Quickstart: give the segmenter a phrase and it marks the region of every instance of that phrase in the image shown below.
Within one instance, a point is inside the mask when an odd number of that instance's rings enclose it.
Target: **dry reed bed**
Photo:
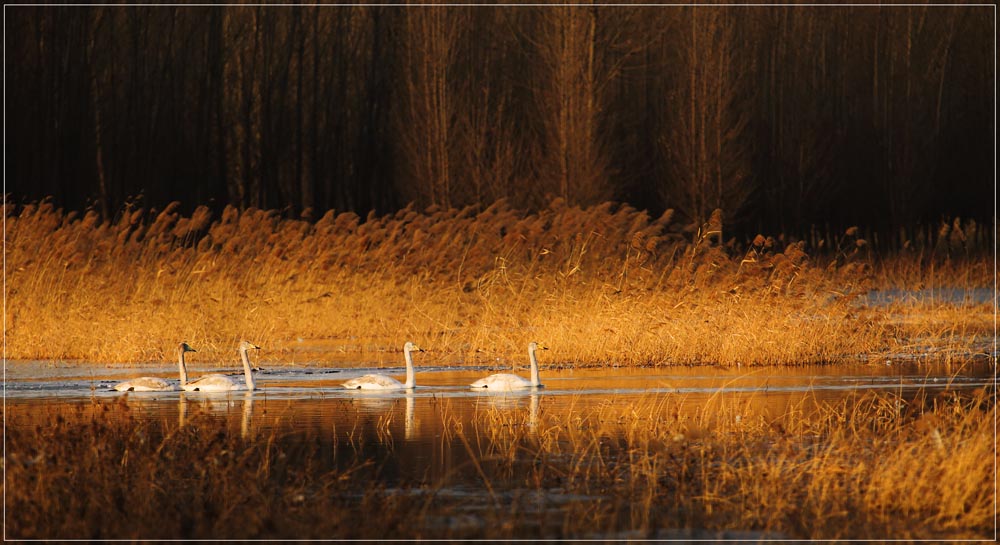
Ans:
[[[692,414],[675,395],[634,403],[613,403],[569,411],[536,407],[483,409],[463,426],[445,403],[438,416],[449,425],[440,441],[458,451],[440,455],[464,464],[435,483],[409,478],[387,480],[378,467],[382,455],[392,456],[394,423],[379,424],[380,455],[342,434],[255,429],[245,436],[235,432],[237,426],[196,409],[181,426],[174,420],[135,416],[123,399],[51,409],[46,425],[26,425],[14,412],[7,433],[7,538],[471,538],[670,537],[679,529],[705,530],[736,529],[801,539],[947,539],[988,537],[994,531],[994,393],[982,392],[933,398],[870,394],[824,406],[814,412],[795,410],[776,416],[755,412],[748,405],[717,398]],[[479,490],[480,497],[448,493],[453,488]]]
[[[927,539],[984,538],[994,532],[996,497],[995,389],[929,399],[922,394],[908,400],[895,395],[865,394],[823,406],[816,412],[795,409],[776,417],[755,412],[747,402],[714,399],[693,416],[670,397],[644,404],[614,403],[552,417],[546,414],[487,412],[477,432],[490,439],[481,464],[491,476],[505,467],[507,479],[541,487],[556,487],[571,494],[613,496],[596,510],[584,502],[567,511],[564,529],[571,534],[581,519],[596,527],[596,536],[633,529],[632,537],[677,537],[669,530],[679,528],[758,530],[766,535],[802,539]]]
[[[786,243],[762,235],[744,248],[722,240],[721,215],[699,228],[679,226],[669,211],[658,219],[626,206],[607,204],[582,210],[555,199],[547,209],[529,215],[500,202],[482,210],[405,210],[383,217],[328,213],[315,223],[281,218],[276,211],[226,209],[218,219],[201,206],[190,217],[179,215],[177,202],[162,211],[127,210],[113,221],[101,222],[96,213],[64,213],[48,203],[5,207],[7,266],[7,356],[16,359],[78,359],[107,362],[153,361],[171,357],[170,350],[179,339],[193,343],[203,362],[231,361],[239,338],[249,338],[273,350],[264,354],[273,361],[288,361],[297,340],[345,339],[367,347],[398,346],[410,338],[438,350],[445,362],[463,361],[477,349],[504,355],[520,354],[529,339],[545,340],[557,360],[585,364],[709,363],[726,365],[825,362],[906,346],[905,340],[936,331],[941,321],[918,325],[894,319],[900,312],[920,314],[922,308],[865,309],[852,303],[874,280],[971,286],[990,285],[987,258],[956,248],[953,258],[876,259],[855,228],[824,244],[823,255],[807,256],[804,243]],[[961,332],[928,341],[966,348],[965,335],[992,333],[991,307],[956,309],[967,320]],[[313,362],[331,355],[318,352],[296,356]]]

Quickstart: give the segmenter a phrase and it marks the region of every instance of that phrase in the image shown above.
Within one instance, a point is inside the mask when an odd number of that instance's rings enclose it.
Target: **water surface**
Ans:
[[[110,389],[114,382],[146,374],[174,378],[172,365],[159,365],[136,368],[44,362],[8,362],[6,369],[4,419],[8,427],[46,426],[69,412],[86,417],[155,419],[173,426],[199,426],[206,418],[219,421],[229,433],[246,438],[310,446],[322,454],[314,471],[357,471],[386,494],[410,497],[433,506],[415,528],[426,535],[491,535],[489,523],[497,509],[519,513],[517,536],[565,535],[567,505],[596,505],[616,498],[568,491],[560,486],[539,487],[509,474],[500,482],[484,475],[482,467],[505,457],[504,449],[519,443],[511,437],[572,435],[574,426],[598,428],[600,456],[614,456],[624,429],[641,429],[655,419],[683,439],[696,438],[699,427],[724,426],[730,429],[744,419],[758,423],[777,422],[791,414],[807,419],[835,403],[866,403],[883,396],[900,408],[917,396],[941,396],[995,386],[994,370],[983,360],[957,365],[910,363],[728,369],[705,367],[542,369],[543,389],[504,393],[469,389],[468,384],[497,369],[482,367],[419,367],[414,391],[370,392],[342,389],[343,381],[374,371],[402,378],[403,368],[289,366],[257,372],[258,390],[252,393],[142,392],[120,393]],[[707,534],[698,529],[661,529],[656,536],[757,540],[766,534],[752,533]],[[527,466],[532,463],[532,455],[518,452]],[[106,410],[114,402],[118,410]]]
[[[16,425],[49,407],[123,398],[149,418],[183,418],[192,408],[251,423],[256,428],[308,429],[358,428],[359,423],[374,423],[393,440],[432,442],[449,426],[472,423],[485,411],[545,411],[551,414],[569,414],[611,403],[640,405],[667,401],[692,415],[702,413],[706,404],[724,401],[743,410],[776,417],[793,410],[804,411],[866,392],[882,392],[904,397],[920,392],[933,394],[982,388],[994,384],[993,370],[984,360],[957,365],[920,364],[915,362],[844,365],[729,369],[706,367],[547,369],[542,367],[543,389],[504,393],[470,389],[467,384],[497,370],[485,367],[418,367],[416,390],[379,392],[345,390],[340,386],[345,380],[375,371],[403,379],[403,368],[284,367],[255,373],[259,388],[256,392],[209,393],[187,392],[118,392],[110,389],[117,381],[148,375],[174,379],[170,367],[161,365],[130,369],[45,362],[8,362],[4,390],[9,425]],[[440,413],[445,406],[452,423],[445,422]]]

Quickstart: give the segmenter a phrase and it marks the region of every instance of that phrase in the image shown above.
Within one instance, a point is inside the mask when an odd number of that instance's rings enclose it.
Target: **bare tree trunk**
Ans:
[[[415,7],[405,10],[402,32],[405,62],[402,68],[406,101],[400,117],[398,129],[402,140],[402,153],[405,158],[401,175],[402,192],[426,204],[434,204],[448,207],[452,205],[452,177],[449,145],[454,132],[455,106],[449,85],[449,75],[457,49],[458,37],[464,26],[464,16],[467,11],[440,7]]]
[[[103,69],[104,63],[98,61],[95,54],[97,35],[104,20],[104,10],[100,8],[91,8],[92,18],[88,29],[87,54],[87,67],[89,74],[90,92],[94,139],[95,167],[97,178],[99,196],[98,200],[102,218],[106,220],[110,218],[109,204],[110,199],[104,165],[104,150],[102,145],[103,127],[101,120],[101,110],[103,106],[102,91],[103,82],[99,81],[99,74]]]
[[[687,30],[679,36],[681,43],[665,43],[666,47],[681,53],[673,62],[679,71],[676,75],[686,81],[676,99],[686,107],[684,116],[674,117],[665,109],[669,131],[663,143],[663,157],[669,166],[670,179],[662,187],[664,202],[676,207],[698,225],[705,223],[714,209],[723,209],[729,218],[738,217],[753,189],[749,176],[750,146],[746,130],[749,119],[747,98],[752,101],[753,91],[744,79],[753,61],[735,61],[738,44],[729,10],[700,6],[686,10]]]
[[[553,180],[557,194],[572,204],[591,204],[604,201],[612,197],[614,193],[610,178],[610,145],[604,129],[609,85],[619,77],[621,68],[628,58],[642,50],[642,46],[633,45],[628,34],[622,30],[635,24],[641,12],[629,9],[596,7],[592,5],[541,9],[537,13],[540,24],[534,37],[540,68],[534,91],[539,111],[543,117],[544,155],[539,158],[541,178]]]
[[[294,183],[298,185],[300,196],[300,206],[303,211],[312,209],[313,205],[312,187],[309,179],[304,172],[304,156],[305,152],[304,139],[304,89],[305,55],[307,34],[301,21],[302,7],[298,6],[294,8],[295,23],[293,27],[298,31],[292,35],[297,37],[296,62],[297,76],[296,80],[295,119],[295,145],[293,151],[295,155]]]

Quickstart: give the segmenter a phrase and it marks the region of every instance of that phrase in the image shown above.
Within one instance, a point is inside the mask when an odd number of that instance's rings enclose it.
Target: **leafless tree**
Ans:
[[[754,189],[750,163],[752,148],[748,127],[753,87],[748,79],[754,68],[746,56],[740,56],[741,40],[736,23],[739,14],[728,8],[698,6],[684,10],[676,42],[664,42],[675,54],[673,58],[677,71],[673,94],[665,98],[672,106],[661,143],[670,178],[663,185],[663,197],[668,206],[676,208],[698,224],[704,223],[714,209],[723,209],[728,218],[739,217]]]

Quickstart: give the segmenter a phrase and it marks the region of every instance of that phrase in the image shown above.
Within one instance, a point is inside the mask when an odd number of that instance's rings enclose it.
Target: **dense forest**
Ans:
[[[18,203],[52,196],[58,205],[76,209],[90,207],[111,218],[129,202],[156,207],[173,200],[194,205],[276,208],[291,216],[319,217],[326,209],[389,212],[406,205],[461,207],[506,199],[514,206],[534,210],[558,196],[577,206],[615,200],[657,212],[669,208],[694,223],[721,207],[729,224],[751,230],[800,233],[811,226],[861,224],[881,229],[935,222],[951,216],[989,220],[993,217],[995,126],[995,10],[992,6],[692,7],[260,7],[21,7],[5,7],[6,161],[7,199]]]

